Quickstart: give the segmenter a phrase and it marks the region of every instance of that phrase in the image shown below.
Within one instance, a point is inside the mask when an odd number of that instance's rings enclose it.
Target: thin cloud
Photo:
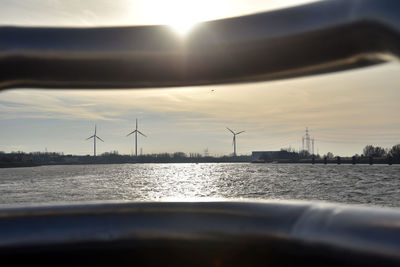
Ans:
[[[400,95],[397,85],[400,81],[398,64],[387,64],[379,67],[292,80],[263,83],[212,86],[212,93],[209,86],[192,88],[164,89],[93,91],[10,90],[1,94],[0,109],[0,119],[18,118],[23,119],[36,118],[87,121],[100,121],[112,123],[115,130],[121,128],[121,132],[129,131],[136,116],[144,117],[145,121],[152,121],[147,129],[151,133],[160,135],[157,140],[159,148],[168,149],[168,146],[161,144],[162,139],[172,135],[179,136],[182,141],[182,134],[186,134],[198,140],[203,137],[217,148],[216,140],[225,140],[225,126],[246,130],[246,135],[242,137],[242,149],[257,150],[260,146],[271,149],[292,145],[298,149],[305,126],[309,126],[321,148],[328,150],[339,149],[341,151],[360,150],[361,142],[365,144],[369,142],[396,143],[396,134],[400,134],[400,117],[397,112]],[[184,144],[188,144],[192,141],[188,137]],[[171,142],[170,146],[177,146]]]

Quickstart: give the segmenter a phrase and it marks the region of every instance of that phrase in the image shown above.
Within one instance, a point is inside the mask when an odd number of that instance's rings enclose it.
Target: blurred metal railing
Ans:
[[[219,266],[214,261],[219,260],[220,266],[375,266],[400,266],[400,211],[386,208],[361,207],[312,202],[276,201],[253,202],[244,200],[240,202],[231,201],[215,202],[140,202],[136,203],[122,202],[112,202],[9,208],[0,208],[0,254],[3,264],[31,263],[54,264],[61,266],[80,265],[92,266],[107,265],[119,266],[123,265],[158,266]]]
[[[398,57],[400,46],[400,2],[396,0],[333,0],[314,3],[307,5],[252,15],[206,22],[201,24],[185,37],[178,36],[167,26],[151,26],[100,28],[54,28],[0,27],[0,89],[13,87],[64,88],[137,88],[200,85],[241,82],[262,81],[322,73],[370,65],[388,61]]]

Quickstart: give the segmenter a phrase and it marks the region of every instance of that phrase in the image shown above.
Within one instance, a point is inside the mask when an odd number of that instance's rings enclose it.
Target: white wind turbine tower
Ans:
[[[236,133],[227,127],[227,129],[233,134],[233,138],[234,154],[233,154],[236,158],[236,135],[238,135],[244,132],[246,131],[244,131],[236,132]]]
[[[127,135],[125,136],[128,136],[134,133],[135,135],[135,155],[137,158],[137,135],[138,133],[145,137],[148,137],[142,133],[138,130],[138,121],[136,118],[136,129]]]
[[[88,140],[92,138],[93,138],[94,144],[94,157],[96,157],[96,139],[98,139],[103,142],[104,142],[101,138],[97,136],[96,132],[97,132],[96,128],[97,128],[95,124],[95,130],[94,135],[91,135],[93,136],[87,138],[86,140]]]

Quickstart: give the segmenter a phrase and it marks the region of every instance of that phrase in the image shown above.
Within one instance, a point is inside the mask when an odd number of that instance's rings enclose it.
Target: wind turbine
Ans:
[[[86,139],[87,140],[91,139],[92,138],[93,138],[94,144],[94,157],[96,157],[96,139],[98,139],[102,141],[103,142],[104,142],[101,138],[97,136],[96,132],[97,132],[96,128],[97,128],[95,123],[95,128],[94,135],[91,136]]]
[[[227,127],[226,126],[227,130],[228,130],[233,134],[233,138],[234,154],[233,154],[235,158],[236,156],[236,135],[238,135],[244,132],[246,131],[244,131],[236,132],[236,133]]]
[[[142,133],[138,130],[138,121],[136,118],[136,129],[127,135],[125,136],[129,137],[128,136],[134,133],[135,135],[135,155],[137,158],[137,135],[138,133],[145,137],[148,137]]]

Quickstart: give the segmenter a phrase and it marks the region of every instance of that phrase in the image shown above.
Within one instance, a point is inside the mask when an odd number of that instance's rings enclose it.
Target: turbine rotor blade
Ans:
[[[136,130],[133,131],[127,135],[126,136],[126,137],[136,132]]]
[[[235,134],[232,130],[227,127],[226,126],[227,130],[229,130],[232,134],[236,135]]]
[[[91,136],[84,140],[88,140],[95,137],[93,136],[95,135]]]
[[[148,137],[139,131],[137,131],[138,133],[145,137]]]
[[[96,136],[97,138],[103,142],[105,141],[100,138],[101,137]]]
[[[241,131],[235,134],[238,135],[246,131]]]

